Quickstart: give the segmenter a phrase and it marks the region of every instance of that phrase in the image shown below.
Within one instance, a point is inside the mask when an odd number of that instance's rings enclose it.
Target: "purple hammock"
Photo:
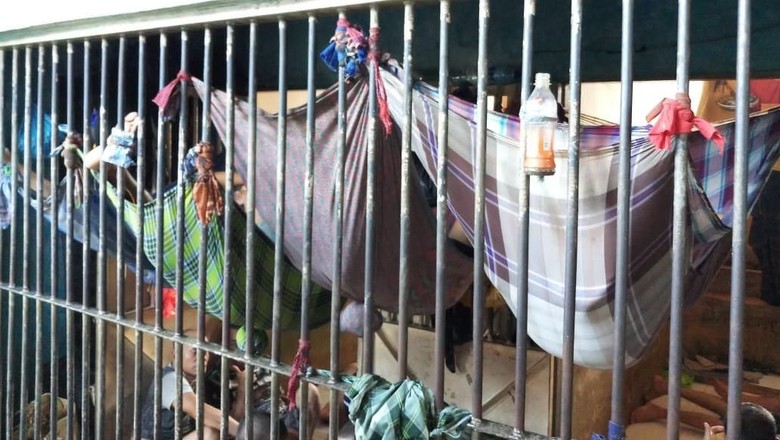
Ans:
[[[364,299],[366,182],[367,178],[368,83],[358,80],[347,88],[347,132],[343,214],[342,279],[342,294],[361,303]],[[376,208],[375,227],[373,298],[376,307],[395,313],[398,309],[399,287],[401,164],[401,136],[397,129],[387,137],[378,132],[375,204]],[[313,199],[312,250],[312,281],[329,289],[333,280],[334,234],[336,221],[335,190],[338,138],[338,86],[333,86],[318,98],[315,105],[316,119]],[[413,314],[429,314],[435,311],[436,240],[434,215],[427,207],[421,188],[412,183],[410,194],[410,246],[408,260],[409,312]],[[287,118],[287,143],[284,252],[295,267],[302,268],[306,134],[306,106],[289,110]],[[273,240],[275,228],[277,117],[257,109],[256,209],[265,223],[257,225]],[[447,308],[455,303],[473,282],[472,260],[449,244],[446,251],[446,283],[445,302]],[[235,160],[237,172],[246,180],[248,159],[249,106],[246,101],[236,99],[235,128]],[[227,94],[215,89],[211,95],[211,119],[223,143],[226,137]],[[192,77],[190,82],[203,101],[207,92],[204,82]]]
[[[582,127],[580,154],[579,214],[574,351],[576,364],[599,368],[612,368],[613,351],[619,126]],[[629,282],[626,340],[626,363],[630,366],[640,359],[668,318],[670,303],[674,152],[659,150],[648,141],[649,126],[632,129]],[[562,355],[566,217],[568,125],[559,125],[555,139],[557,173],[542,180],[531,179],[530,214],[528,331],[533,340],[552,355]],[[723,155],[697,131],[689,135],[688,206],[686,304],[692,304],[706,289],[731,251],[730,235],[733,213],[734,122],[717,126],[727,141]],[[517,117],[489,112],[487,128],[485,272],[513,310],[517,314],[518,185],[523,156],[519,152],[520,122]],[[455,98],[449,98],[448,191],[450,208],[473,241],[475,152],[477,137],[475,106]],[[780,110],[752,115],[749,127],[748,206],[753,206],[780,151]],[[435,176],[439,145],[437,131],[439,100],[437,89],[418,81],[414,89],[412,147],[431,176]],[[393,120],[403,121],[403,71],[399,69],[397,75],[382,70]]]

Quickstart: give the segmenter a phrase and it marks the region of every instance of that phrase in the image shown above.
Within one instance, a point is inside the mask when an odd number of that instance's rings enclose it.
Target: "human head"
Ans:
[[[271,417],[267,412],[257,409],[255,409],[240,421],[236,437],[236,440],[270,440]],[[246,423],[247,417],[252,417],[252,438],[247,438],[246,431]],[[287,434],[285,425],[280,420],[279,425],[279,438],[285,438]]]
[[[196,376],[197,372],[197,349],[194,345],[186,344],[182,344],[182,370],[184,374],[191,376]],[[187,337],[197,339],[198,335],[196,329],[185,329],[182,334]],[[209,357],[209,352],[205,351],[204,354],[204,370],[208,363]],[[208,338],[204,337],[204,341],[208,342]],[[176,350],[174,345],[174,360]]]
[[[774,418],[770,412],[763,407],[753,403],[743,403],[741,407],[741,427],[740,440],[775,440],[777,434],[777,430]]]

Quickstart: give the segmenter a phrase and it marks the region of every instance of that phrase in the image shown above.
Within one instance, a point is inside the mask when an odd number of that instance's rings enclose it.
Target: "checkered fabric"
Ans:
[[[349,400],[349,417],[355,427],[355,438],[370,440],[412,440],[425,439],[441,435],[451,439],[468,438],[468,423],[471,419],[471,414],[463,408],[447,407],[437,416],[434,403],[433,393],[416,380],[405,380],[392,384],[377,375],[365,374],[359,377],[348,376],[342,378],[352,385],[347,393]]]
[[[235,211],[232,217],[231,252],[231,275],[225,280],[224,235],[224,217],[205,225],[205,237],[197,218],[190,183],[183,187],[185,209],[183,216],[185,235],[183,239],[183,300],[192,307],[199,308],[199,258],[201,241],[205,239],[207,243],[205,285],[205,312],[221,319],[225,316],[223,308],[223,294],[229,293],[231,310],[227,317],[232,325],[239,326],[238,341],[239,348],[245,349],[246,335],[245,322],[246,294],[246,219],[243,213]],[[163,193],[163,225],[158,225],[155,201],[143,205],[143,232],[144,252],[153,265],[158,265],[158,245],[156,233],[158,226],[163,228],[162,261],[163,276],[170,286],[175,286],[177,257],[178,220],[177,187],[171,187]],[[274,279],[274,244],[259,232],[255,234],[253,267],[254,285],[251,290],[255,303],[253,318],[256,351],[264,348],[267,337],[264,330],[271,329]],[[297,330],[300,325],[302,274],[285,259],[282,263],[280,327],[285,330]],[[312,286],[309,307],[311,328],[329,322],[331,310],[331,292],[318,286]],[[140,222],[137,205],[125,200],[124,220],[137,235],[140,228]],[[118,201],[115,190],[110,187],[107,192],[111,201],[116,205]]]

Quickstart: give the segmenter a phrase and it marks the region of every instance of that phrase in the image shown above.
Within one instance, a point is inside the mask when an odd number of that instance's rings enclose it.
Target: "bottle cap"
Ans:
[[[550,74],[548,73],[536,73],[535,78],[535,85],[544,87],[545,86],[549,87],[550,83]]]

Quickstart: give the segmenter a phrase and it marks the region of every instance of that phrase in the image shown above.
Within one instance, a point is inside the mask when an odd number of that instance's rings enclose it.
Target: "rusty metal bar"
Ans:
[[[124,173],[117,173],[117,194],[118,198],[116,226],[116,268],[117,272],[116,295],[116,312],[118,317],[124,317],[125,286],[124,225],[124,190],[119,188],[124,186]],[[125,371],[124,358],[125,336],[123,327],[116,326],[116,392],[115,436],[116,440],[123,439],[123,429],[125,405],[124,398],[124,383]],[[105,147],[106,141],[104,135],[107,130],[107,122],[105,118],[106,107],[102,101],[107,98],[107,84],[101,83],[101,114],[100,119],[101,128],[100,145]],[[124,84],[124,75],[118,75],[117,120],[120,124],[123,118],[125,89]],[[119,38],[118,72],[123,72],[125,67],[126,36]],[[101,224],[105,224],[106,200],[105,187],[103,182],[99,196]],[[107,50],[107,41],[104,40],[102,44],[104,55]],[[101,250],[105,244],[105,240],[100,239]],[[139,277],[143,270],[138,269]],[[101,70],[105,71],[107,66],[103,66]],[[105,176],[101,173],[101,182]],[[99,285],[106,283],[99,281]],[[105,230],[103,226],[101,230]]]
[[[448,209],[447,200],[447,189],[449,120],[448,116],[449,106],[449,48],[450,0],[441,0],[440,4],[439,65],[439,87],[440,105],[438,115],[438,127],[437,136],[438,140],[437,177],[436,236],[436,295],[435,318],[435,392],[436,410],[441,411],[444,407],[445,372],[444,368],[446,333],[447,324],[445,315],[446,275],[447,222]]]
[[[81,399],[80,430],[82,440],[88,440],[89,429],[91,418],[89,391],[88,385],[91,379],[91,361],[90,357],[91,349],[91,320],[81,315],[81,335],[83,343],[80,347],[81,355],[81,386],[80,395]],[[90,204],[89,199],[88,172],[86,165],[82,165],[82,181],[81,206],[83,219],[82,224],[82,275],[81,280],[82,294],[81,301],[84,306],[89,305],[92,288],[90,281],[90,266],[91,252],[88,239],[91,229],[89,219]],[[90,52],[91,44],[88,40],[83,42],[83,66],[82,115],[83,119],[82,130],[82,151],[85,156],[91,143],[89,126],[90,74]]]
[[[734,198],[734,215],[732,237],[730,322],[727,418],[727,440],[738,440],[741,435],[741,411],[742,397],[744,329],[744,320],[746,249],[748,232],[747,227],[747,212],[749,208],[747,204],[749,132],[750,66],[751,43],[750,39],[751,21],[751,0],[739,0],[738,5],[737,61],[737,99],[735,137]]]
[[[23,136],[24,149],[23,154],[23,159],[22,216],[22,286],[24,290],[29,290],[30,286],[30,229],[30,177],[32,165],[31,160],[31,134],[32,112],[32,47],[25,47],[25,78]],[[27,403],[28,395],[27,379],[29,371],[27,349],[28,344],[29,308],[29,302],[28,298],[22,298],[21,353],[16,354],[20,359],[20,375],[19,384],[20,388],[19,405],[19,432],[26,433],[25,407]],[[12,192],[12,197],[17,198],[17,194]],[[12,148],[18,148],[17,144],[13,144]],[[18,170],[14,169],[14,176]]]
[[[39,127],[36,133],[36,201],[38,205],[36,212],[36,274],[35,291],[41,295],[44,290],[44,273],[46,269],[44,265],[44,227],[43,206],[45,197],[43,187],[44,183],[43,174],[44,176],[43,134],[40,129],[43,125],[43,111],[44,105],[43,98],[45,85],[44,81],[46,72],[45,61],[46,47],[42,44],[38,46],[37,93],[37,100],[36,127]],[[34,393],[35,397],[34,414],[34,440],[39,440],[43,437],[41,433],[41,399],[36,397],[43,395],[43,371],[42,358],[44,353],[43,348],[43,302],[35,301],[35,384]],[[0,78],[0,84],[4,84],[1,76]],[[0,108],[0,115],[2,115],[2,108]],[[4,152],[0,151],[0,157]],[[0,271],[2,267],[0,263]]]
[[[685,277],[687,266],[686,256],[687,218],[688,134],[679,134],[674,144],[675,154],[672,243],[672,276],[671,295],[668,387],[667,436],[669,440],[677,439],[679,435],[682,364],[682,354],[683,316]],[[689,89],[690,25],[690,0],[678,0],[677,92],[687,94]]]
[[[633,93],[633,22],[634,0],[623,0],[622,19],[620,138],[619,168],[617,206],[617,241],[615,271],[615,297],[614,314],[615,318],[611,413],[608,434],[610,440],[620,440],[624,438],[626,418],[623,402],[625,385],[626,308],[629,284],[629,259],[631,175],[631,124]]]
[[[235,118],[234,63],[234,25],[228,25],[226,29],[226,86],[227,100],[230,104],[226,110],[226,139],[225,143],[226,155],[225,203],[224,222],[225,226],[224,231],[224,280],[232,278],[232,238],[233,232],[231,226],[234,214],[233,194]],[[221,439],[226,440],[228,431],[228,418],[230,411],[230,393],[229,384],[230,370],[229,359],[221,357],[221,409],[222,413],[221,430]],[[230,331],[231,297],[234,292],[230,289],[231,283],[225,283],[223,297],[222,348],[227,351],[230,347]],[[247,415],[251,413],[252,405],[244,407]],[[162,172],[160,167],[159,184],[162,184]],[[249,226],[253,226],[250,221]]]
[[[253,328],[254,297],[251,293],[254,285],[254,268],[253,264],[255,252],[253,244],[255,239],[256,230],[254,223],[256,202],[255,198],[257,141],[257,86],[256,82],[257,64],[257,25],[253,20],[249,27],[249,45],[248,88],[248,93],[247,174],[247,182],[246,211],[248,227],[246,233],[246,247],[245,322],[246,329]],[[246,331],[246,349],[243,355],[243,360],[247,366],[245,386],[247,390],[251,389],[254,368],[250,363],[254,353],[254,332]],[[254,429],[253,418],[249,417],[246,421],[245,429],[247,438],[253,438]],[[252,393],[245,393],[245,409],[253,407]]]
[[[66,291],[66,300],[69,304],[73,304],[74,294],[74,278],[73,269],[75,265],[73,253],[74,241],[74,169],[67,166],[66,175]],[[69,309],[66,313],[66,348],[67,414],[67,438],[73,438],[74,428],[74,417],[73,404],[75,400],[74,329],[74,318],[73,311]],[[75,101],[73,65],[74,47],[72,42],[67,43],[67,124],[69,133],[74,131],[75,117],[74,101]]]
[[[50,349],[50,386],[49,391],[52,396],[59,395],[59,352],[57,331],[58,327],[58,316],[59,310],[50,304],[50,322],[52,331]],[[59,231],[58,226],[59,209],[51,209],[51,225],[50,270],[51,274],[50,295],[51,300],[57,298],[57,292],[59,284],[58,265],[58,239]],[[58,46],[52,44],[51,71],[51,127],[58,127],[58,97],[59,83],[58,79],[59,53]],[[51,187],[51,198],[54,202],[59,200],[59,171],[60,157],[54,156],[49,159],[50,167],[50,181],[54,183]],[[51,130],[50,151],[54,151],[58,144],[57,130]],[[51,420],[56,420],[58,414],[56,405],[50,405],[49,416]],[[50,438],[57,438],[57,424],[50,424]],[[4,69],[0,69],[0,75],[2,75]],[[0,130],[4,124],[0,122]],[[0,60],[5,58],[0,56]],[[4,101],[0,97],[0,102]]]
[[[136,145],[136,196],[138,229],[136,235],[136,259],[135,264],[137,272],[135,286],[135,323],[144,323],[143,309],[144,283],[142,272],[144,265],[144,210],[145,202],[144,195],[145,157],[146,139],[144,134],[145,98],[144,87],[139,87],[137,98],[138,106],[137,110],[140,117],[140,123],[137,128]],[[134,420],[134,438],[140,438],[143,412],[143,401],[147,390],[143,389],[143,363],[144,359],[143,344],[143,335],[137,330],[135,335],[135,353],[133,402]],[[138,52],[139,67],[138,74],[138,84],[144,84],[145,72],[141,67],[145,58],[145,36],[141,35],[138,40],[139,47]],[[155,422],[159,420],[159,409],[155,408],[153,417]],[[159,432],[156,428],[154,435],[155,440],[159,437]],[[118,221],[125,216],[118,213]],[[120,197],[120,206],[124,203]]]
[[[405,380],[408,375],[408,327],[410,319],[408,307],[409,297],[409,269],[408,264],[410,225],[410,175],[411,153],[413,93],[413,68],[412,57],[414,26],[414,4],[410,2],[404,2],[404,121],[401,152],[400,239],[398,333],[398,356],[399,380]]]

